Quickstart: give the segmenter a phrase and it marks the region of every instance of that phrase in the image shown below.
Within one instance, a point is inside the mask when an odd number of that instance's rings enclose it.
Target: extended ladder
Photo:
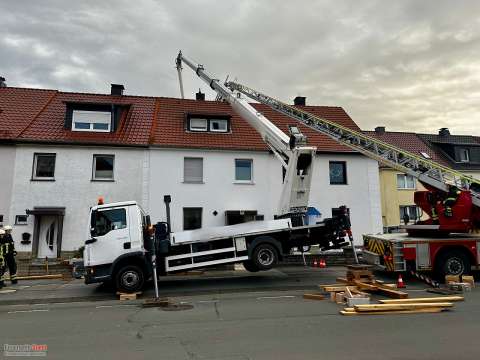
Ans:
[[[473,203],[480,208],[480,194],[477,189],[471,189],[471,185],[475,184],[480,187],[480,181],[474,178],[437,163],[365,135],[359,132],[340,125],[293,106],[291,106],[237,82],[228,82],[224,84],[232,91],[237,91],[242,94],[294,119],[313,129],[318,131],[351,148],[389,167],[413,176],[423,183],[444,191],[448,191],[448,185],[453,185],[464,190],[470,190]]]

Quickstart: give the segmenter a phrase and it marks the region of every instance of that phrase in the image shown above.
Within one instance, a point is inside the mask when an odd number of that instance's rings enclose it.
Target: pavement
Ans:
[[[243,274],[238,272],[208,273],[199,276],[163,278],[159,285],[162,293],[181,306],[176,310],[169,308],[141,308],[142,300],[120,302],[103,287],[95,285],[80,287],[80,281],[39,283],[10,294],[2,294],[0,300],[7,296],[34,296],[39,300],[56,296],[57,300],[34,303],[0,303],[0,338],[3,344],[43,344],[48,347],[47,359],[120,359],[207,359],[211,360],[266,359],[433,359],[469,359],[478,358],[477,338],[480,320],[480,290],[465,293],[466,301],[457,303],[452,311],[435,314],[383,315],[347,317],[339,315],[340,306],[327,300],[319,301],[302,299],[305,290],[318,290],[317,284],[334,283],[336,277],[345,273],[345,268],[314,269],[299,267],[285,267],[263,273]],[[407,290],[411,297],[434,296],[425,292],[425,284],[407,280]],[[62,302],[58,301],[68,293],[82,300],[88,294],[93,297],[89,300]],[[152,289],[147,289],[143,295],[148,298],[152,293]],[[90,301],[101,295],[102,301]]]

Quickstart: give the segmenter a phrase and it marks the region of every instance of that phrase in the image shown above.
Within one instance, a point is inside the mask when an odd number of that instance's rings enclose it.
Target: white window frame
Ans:
[[[83,132],[111,132],[111,125],[112,121],[111,117],[112,115],[110,111],[97,111],[77,110],[73,110],[72,115],[72,131]],[[89,124],[89,129],[84,129],[76,128],[76,123],[82,123]],[[95,129],[94,126],[96,124],[107,124],[107,129]],[[95,116],[99,116],[96,119]],[[82,117],[86,117],[83,120]]]
[[[34,153],[34,157],[32,173],[32,180],[53,180],[55,179],[56,159],[56,153]],[[54,157],[54,163],[53,176],[51,177],[37,176],[37,168],[38,156],[50,156]]]
[[[465,148],[460,148],[460,159],[459,157],[460,162],[465,163],[471,162],[470,161],[470,154],[469,149]],[[465,157],[463,160],[462,155],[465,155]]]
[[[92,174],[92,180],[95,181],[110,181],[114,180],[115,168],[115,155],[111,154],[93,154]],[[97,157],[109,157],[113,159],[113,163],[112,176],[111,178],[101,177],[96,177],[96,163]]]
[[[397,189],[400,190],[415,190],[416,188],[416,180],[413,176],[405,174],[397,174],[396,180],[397,182]],[[408,187],[408,185],[407,178],[410,177],[413,179],[413,187]],[[399,181],[399,177],[403,177],[404,185],[405,183],[404,187],[401,187]]]
[[[404,210],[406,208],[408,209],[408,213],[410,220],[410,222],[414,222],[415,220],[419,220],[421,217],[421,213],[420,209],[417,205],[413,204],[414,205],[399,205],[400,221],[403,222],[404,211],[401,210]],[[414,207],[416,212],[415,217],[411,217],[413,216],[410,214],[411,207],[412,208]]]
[[[15,225],[27,225],[28,223],[28,215],[20,214],[16,215],[15,216]],[[24,221],[18,221],[18,217],[20,216],[25,216],[26,220]]]
[[[209,122],[209,130],[212,132],[220,132],[224,133],[228,132],[228,119],[210,119]],[[212,124],[214,122],[224,123],[225,124],[224,129],[213,129]]]
[[[189,130],[195,132],[207,132],[208,130],[208,119],[204,118],[199,118],[193,117],[189,119]],[[192,121],[203,121],[205,126],[199,127],[193,127],[192,125]]]
[[[187,156],[185,158],[184,156],[183,176],[183,183],[190,184],[203,184],[204,182],[204,161],[203,157]],[[185,163],[187,159],[190,160],[195,159],[193,160],[201,161],[202,166],[201,169],[202,173],[201,180],[190,180],[186,178],[185,173]]]
[[[252,158],[238,158],[234,159],[234,183],[241,184],[253,184],[254,182],[254,163]],[[251,165],[250,168],[250,174],[251,179],[249,180],[238,180],[236,177],[236,175],[237,161],[249,161]]]

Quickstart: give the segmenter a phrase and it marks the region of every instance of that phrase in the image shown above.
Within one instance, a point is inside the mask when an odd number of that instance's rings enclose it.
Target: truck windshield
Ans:
[[[97,236],[102,236],[108,233],[113,230],[123,229],[127,227],[126,212],[124,208],[116,208],[118,209],[99,210],[92,212],[92,235]]]

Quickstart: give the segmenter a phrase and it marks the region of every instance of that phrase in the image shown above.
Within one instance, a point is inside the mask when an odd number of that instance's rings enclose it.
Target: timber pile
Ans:
[[[340,311],[341,314],[346,316],[359,315],[374,315],[397,314],[435,313],[438,313],[453,308],[453,301],[463,301],[465,298],[458,296],[448,296],[446,297],[435,297],[411,299],[400,299],[380,300],[381,304],[374,304],[356,305],[352,307],[347,307]]]
[[[339,297],[345,301],[349,298],[356,297],[351,295],[356,295],[369,296],[364,292],[373,293],[378,293],[385,296],[396,299],[403,299],[408,298],[408,293],[397,290],[395,284],[386,284],[382,281],[376,280],[371,270],[371,265],[349,265],[347,268],[346,278],[337,278],[338,283],[329,285],[319,285],[323,290],[331,294],[331,299],[336,301]],[[349,290],[350,294],[346,291]]]

